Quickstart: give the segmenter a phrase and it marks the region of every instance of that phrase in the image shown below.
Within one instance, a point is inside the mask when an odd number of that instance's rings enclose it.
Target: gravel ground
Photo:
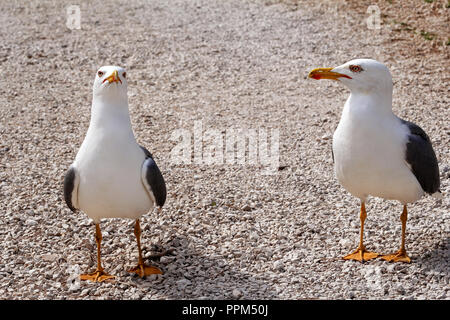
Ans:
[[[0,5],[0,62],[2,74],[0,78],[0,199],[0,298],[9,299],[449,299],[450,155],[449,83],[448,8],[415,0],[414,12],[380,0],[382,22],[380,30],[367,29],[367,6],[378,1],[307,1],[152,1],[121,1],[81,3],[81,30],[66,27],[66,8],[72,1],[2,1]],[[355,57],[371,57],[386,63],[394,74],[394,113],[420,125],[430,136],[440,163],[442,202],[426,196],[410,207],[406,248],[414,262],[408,265],[375,260],[363,264],[339,259],[356,248],[359,238],[359,203],[334,179],[331,152],[331,139],[348,91],[334,82],[307,80],[307,73],[314,67],[337,66]],[[162,213],[152,212],[142,217],[144,256],[171,249],[172,253],[154,261],[166,274],[140,279],[124,271],[136,263],[137,255],[132,220],[103,220],[103,262],[106,270],[117,276],[115,283],[77,283],[76,274],[95,268],[94,226],[84,213],[74,214],[66,207],[62,195],[62,178],[81,144],[89,124],[92,82],[98,66],[110,64],[122,65],[128,69],[131,118],[138,141],[152,151],[167,181],[168,199]],[[226,165],[175,164],[170,154],[178,142],[170,139],[178,128],[193,134],[196,120],[205,130],[254,129],[270,133],[270,129],[279,129],[279,165],[284,169],[268,175],[262,164]],[[368,249],[389,254],[400,246],[400,203],[373,199],[368,203],[365,240]],[[427,40],[419,24],[431,16],[437,37]],[[406,29],[403,20],[415,26]],[[413,13],[419,10],[421,15],[416,20]]]

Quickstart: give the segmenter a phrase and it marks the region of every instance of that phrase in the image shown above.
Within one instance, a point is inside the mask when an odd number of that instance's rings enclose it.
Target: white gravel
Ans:
[[[300,1],[297,6],[291,1],[126,1],[81,3],[81,30],[71,30],[66,27],[66,8],[72,1],[3,1],[0,5],[0,118],[0,298],[5,299],[443,299],[449,299],[449,222],[450,134],[448,82],[448,46],[424,49],[420,35],[412,39],[402,37],[386,24],[381,30],[367,30],[366,7],[337,1]],[[336,83],[309,81],[306,74],[313,68],[337,65],[356,57],[372,57],[388,64],[394,76],[394,110],[399,116],[418,123],[430,135],[439,160],[444,201],[426,197],[410,207],[407,234],[407,249],[413,264],[391,264],[377,259],[363,264],[339,259],[356,248],[359,237],[358,201],[340,187],[334,177],[331,156],[331,139],[348,92]],[[76,274],[95,268],[94,226],[85,214],[73,214],[62,201],[62,178],[81,144],[89,123],[92,81],[97,67],[114,63],[128,68],[131,117],[138,141],[152,151],[166,179],[169,198],[161,214],[151,212],[142,218],[144,256],[171,249],[171,253],[153,262],[166,272],[142,280],[125,272],[138,260],[132,221],[114,219],[103,222],[103,262],[106,270],[117,276],[115,283],[78,283]],[[193,131],[195,121],[201,121],[203,129],[279,129],[280,166],[286,167],[273,175],[266,175],[260,165],[175,165],[169,154],[177,143],[169,139],[177,128]],[[387,254],[399,248],[401,204],[374,198],[367,206],[366,248]]]

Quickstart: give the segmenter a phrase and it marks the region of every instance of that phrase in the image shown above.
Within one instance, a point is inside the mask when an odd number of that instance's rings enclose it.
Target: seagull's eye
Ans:
[[[350,65],[349,68],[351,71],[357,73],[362,71],[363,70],[361,66],[357,65]]]
[[[104,72],[100,71],[98,71],[97,75],[99,76],[97,77],[102,77],[104,74]]]
[[[126,72],[123,72],[122,76],[125,78],[126,78]]]

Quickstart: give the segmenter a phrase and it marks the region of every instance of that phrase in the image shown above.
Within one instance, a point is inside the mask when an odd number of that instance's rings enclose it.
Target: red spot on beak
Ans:
[[[104,81],[109,81],[109,83],[114,82],[120,82],[122,85],[122,82],[118,74],[117,70],[114,70],[112,74],[108,77],[104,79],[102,83],[106,82]]]

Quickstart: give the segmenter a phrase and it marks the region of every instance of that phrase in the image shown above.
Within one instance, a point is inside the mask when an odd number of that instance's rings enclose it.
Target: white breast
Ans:
[[[127,218],[136,219],[151,209],[153,205],[142,183],[141,176],[141,170],[145,155],[135,141],[131,131],[126,133],[126,128],[90,128],[87,135],[78,153],[74,164],[80,176],[80,182],[78,194],[80,209],[97,222],[101,218]]]
[[[402,125],[397,117],[390,112],[380,112],[372,106],[352,100],[351,96],[346,103],[340,122],[333,136],[333,147],[336,177],[342,186],[352,194],[364,201],[370,195],[387,199],[394,199],[405,203],[414,202],[423,195],[423,190],[404,159],[408,129]]]

